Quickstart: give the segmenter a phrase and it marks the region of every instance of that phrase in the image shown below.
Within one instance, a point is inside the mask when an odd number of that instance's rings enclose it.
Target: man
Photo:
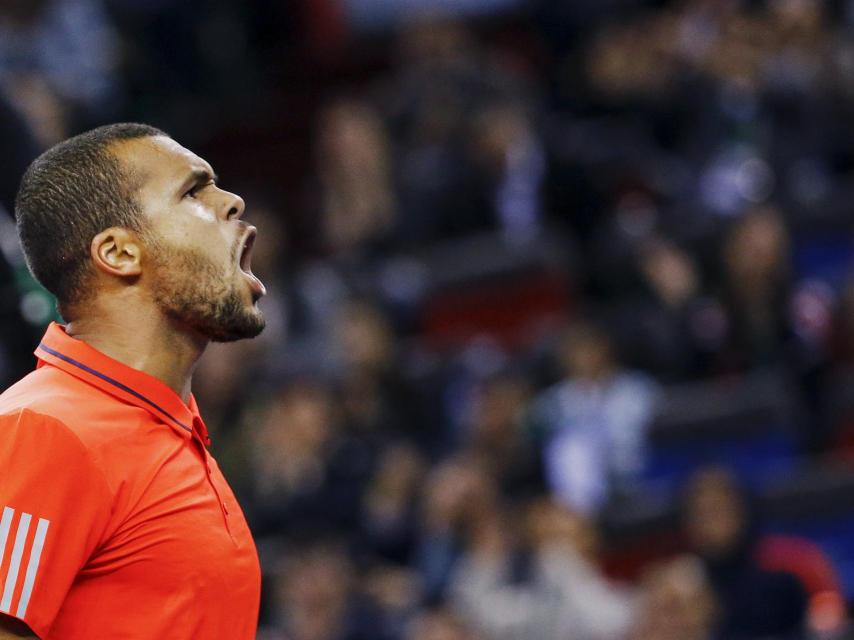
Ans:
[[[36,351],[38,368],[0,396],[0,637],[168,639],[254,639],[259,605],[260,572],[253,540],[236,500],[208,450],[207,432],[190,391],[193,371],[208,342],[255,337],[265,325],[256,303],[265,289],[249,268],[256,230],[242,221],[243,199],[219,188],[210,165],[157,129],[138,124],[117,124],[96,129],[61,143],[40,156],[24,174],[15,203],[20,241],[34,276],[57,297],[66,326],[51,324]]]

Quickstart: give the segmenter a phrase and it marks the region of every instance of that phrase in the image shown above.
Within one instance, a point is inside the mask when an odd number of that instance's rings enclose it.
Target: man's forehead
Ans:
[[[115,143],[114,151],[121,161],[126,162],[133,171],[149,177],[164,176],[177,179],[184,179],[189,172],[199,169],[214,173],[209,163],[171,138],[164,136],[149,136]]]

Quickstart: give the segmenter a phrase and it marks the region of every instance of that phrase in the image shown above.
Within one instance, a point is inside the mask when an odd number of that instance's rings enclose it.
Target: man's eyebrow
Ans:
[[[218,180],[218,175],[206,169],[197,168],[192,170],[192,171],[184,181],[182,184],[183,189],[192,185],[209,183],[211,182],[216,183]]]

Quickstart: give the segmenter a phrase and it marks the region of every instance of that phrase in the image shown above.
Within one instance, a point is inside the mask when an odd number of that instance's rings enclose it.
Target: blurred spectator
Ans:
[[[541,192],[546,170],[546,159],[544,147],[531,121],[531,117],[519,103],[500,103],[485,105],[473,119],[471,142],[468,149],[471,165],[471,183],[459,194],[458,200],[479,198],[483,201],[474,200],[467,211],[460,211],[445,224],[447,230],[455,235],[493,229],[501,231],[511,243],[523,243],[540,232],[543,222],[544,212]]]
[[[632,481],[638,479],[645,466],[647,432],[655,413],[658,389],[654,382],[641,373],[624,369],[617,360],[611,340],[603,330],[594,325],[579,323],[569,329],[561,339],[558,353],[564,379],[535,399],[531,419],[544,444],[544,459],[547,481],[555,496],[566,505],[585,514],[594,514],[617,492],[630,491]]]
[[[379,87],[379,99],[388,114],[392,133],[401,153],[397,170],[401,193],[401,216],[398,235],[406,247],[485,229],[506,227],[530,233],[539,215],[538,189],[544,168],[541,148],[527,114],[519,106],[519,99],[528,95],[524,82],[505,65],[499,65],[462,22],[438,16],[413,17],[400,31],[398,41],[398,67],[390,78]]]
[[[462,559],[451,587],[452,605],[487,637],[496,640],[511,640],[522,637],[534,640],[559,640],[570,637],[580,640],[603,640],[621,637],[630,627],[632,611],[630,597],[603,578],[595,562],[596,534],[590,522],[552,501],[546,499],[533,503],[527,511],[524,529],[514,536],[512,523],[505,514],[496,513],[482,521],[472,540],[472,548]]]
[[[714,633],[717,610],[715,598],[705,575],[703,565],[693,557],[686,556],[658,564],[648,569],[641,581],[639,589],[637,622],[629,636],[630,640],[710,640],[718,636]],[[720,636],[727,639],[733,636]]]
[[[384,102],[388,107],[396,134],[408,144],[433,142],[448,143],[460,132],[475,108],[489,101],[512,96],[520,92],[520,83],[507,68],[496,65],[471,29],[464,22],[448,17],[426,13],[410,17],[397,34],[397,59],[400,65],[395,74],[381,90],[389,96]]]
[[[531,390],[526,380],[520,375],[505,372],[475,384],[464,412],[460,445],[467,453],[480,461],[497,481],[503,495],[510,497],[522,497],[540,493],[543,488],[543,483],[540,455],[530,434],[525,430],[524,415],[530,400]]]
[[[484,522],[494,518],[498,497],[494,480],[477,461],[460,456],[445,461],[433,469],[426,480],[421,497],[420,509],[416,523],[417,538],[413,561],[422,578],[427,602],[437,603],[442,600],[460,556],[474,534]]]
[[[0,12],[0,85],[13,96],[43,145],[51,145],[68,136],[72,126],[84,125],[115,113],[120,97],[120,80],[117,73],[119,44],[102,3],[98,0],[16,0],[4,3]]]
[[[425,393],[414,386],[406,373],[406,364],[401,360],[400,346],[389,319],[378,306],[364,300],[352,300],[339,305],[331,322],[329,343],[327,349],[333,374],[337,377],[344,416],[350,432],[372,440],[405,438],[425,446],[442,437],[442,431],[428,418],[435,413],[425,406]]]
[[[642,19],[622,25],[612,25],[599,32],[588,52],[588,72],[595,88],[605,95],[615,99],[625,98],[637,94],[652,98],[663,93],[675,77],[671,67],[670,55],[667,49],[668,40],[664,20],[653,18]]]
[[[255,474],[254,495],[251,500],[250,520],[257,535],[264,535],[288,530],[288,523],[299,522],[298,532],[316,535],[341,530],[354,530],[359,520],[359,497],[371,474],[374,462],[372,452],[346,438],[342,432],[341,409],[329,386],[314,382],[298,382],[284,387],[260,413],[251,436],[251,460]]]
[[[782,347],[791,335],[789,297],[791,292],[789,246],[789,235],[779,211],[773,208],[764,207],[750,211],[735,224],[725,241],[722,251],[724,274],[724,288],[723,297],[727,311],[729,327],[725,354],[727,368],[735,367],[740,370],[773,363],[782,353]]]
[[[653,238],[642,244],[638,252],[637,265],[641,280],[638,293],[624,298],[619,307],[619,330],[621,350],[631,362],[655,374],[658,379],[670,382],[688,379],[708,374],[715,351],[721,347],[724,338],[725,316],[720,304],[703,294],[700,270],[694,259],[674,242],[664,238]]]
[[[354,101],[342,101],[329,105],[321,115],[315,152],[319,185],[318,198],[318,245],[325,253],[340,259],[352,259],[371,255],[391,235],[396,224],[398,204],[392,175],[393,163],[389,141],[379,114],[366,103]]]
[[[336,544],[316,543],[307,547],[296,547],[297,552],[283,560],[274,577],[272,627],[270,635],[276,630],[283,632],[285,640],[383,640],[377,610],[371,603],[360,597],[355,569],[344,551]]]
[[[449,612],[440,609],[433,611],[428,611],[420,615],[413,620],[403,640],[479,640],[479,637],[458,618]]]
[[[412,618],[418,615],[423,598],[422,584],[417,573],[410,568],[399,565],[379,562],[365,570],[361,582],[361,592],[365,600],[365,609],[369,605],[374,609],[376,618],[371,627],[371,637],[390,638],[400,638],[404,636]]]
[[[673,81],[683,75],[694,73],[704,74],[717,81],[754,89],[781,83],[799,89],[812,84],[817,78],[822,53],[821,40],[824,24],[824,3],[781,0],[766,3],[762,9],[750,11],[751,3],[738,0],[719,2],[688,0],[674,4],[667,10],[648,13],[625,24],[603,31],[592,50],[590,61],[592,75],[600,89],[616,97],[642,93],[649,97],[673,87]]]
[[[404,566],[412,559],[415,550],[416,533],[417,499],[426,471],[424,458],[410,445],[401,444],[389,446],[383,453],[377,465],[376,471],[365,491],[362,504],[362,528],[366,547],[381,557]]]
[[[758,562],[757,546],[760,542],[758,524],[745,495],[737,487],[734,479],[725,470],[709,469],[697,473],[688,486],[684,515],[684,528],[693,548],[700,556],[721,608],[720,634],[726,638],[797,637],[806,628],[807,595],[801,582],[791,573],[765,570]]]

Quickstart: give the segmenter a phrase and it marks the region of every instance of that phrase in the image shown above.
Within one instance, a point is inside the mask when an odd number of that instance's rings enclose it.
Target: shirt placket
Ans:
[[[213,491],[221,508],[226,529],[231,533],[229,518],[229,511],[213,478],[213,469],[210,455],[207,449],[205,441],[208,441],[206,427],[199,417],[195,417],[193,421],[193,439],[198,447],[205,467],[207,480]]]

